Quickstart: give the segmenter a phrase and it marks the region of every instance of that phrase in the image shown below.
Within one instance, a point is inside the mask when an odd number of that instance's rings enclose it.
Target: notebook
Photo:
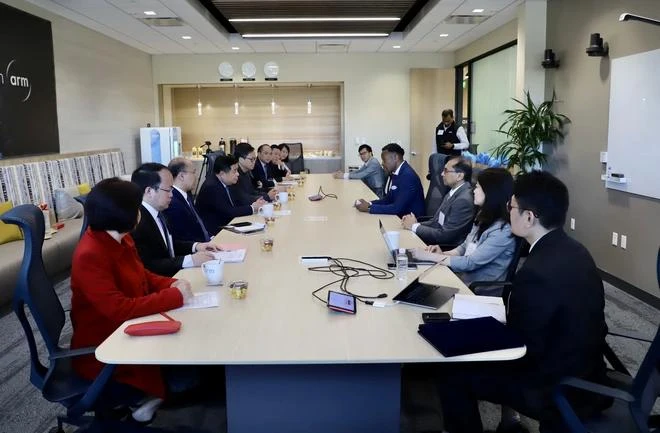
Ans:
[[[449,357],[507,349],[523,347],[524,343],[521,337],[512,330],[492,317],[479,318],[418,325],[418,333],[423,338],[444,356]]]
[[[506,313],[504,304],[501,297],[466,295],[456,294],[454,300],[452,308],[452,317],[456,319],[467,319],[490,316],[505,324],[506,322]]]

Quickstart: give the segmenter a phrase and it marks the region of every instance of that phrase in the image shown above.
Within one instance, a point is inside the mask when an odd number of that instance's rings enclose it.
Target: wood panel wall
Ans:
[[[258,86],[240,87],[201,87],[199,90],[195,87],[172,88],[172,115],[173,125],[181,127],[183,150],[188,151],[209,139],[215,146],[222,137],[228,142],[230,138],[245,138],[256,147],[262,143],[302,142],[306,152],[311,151],[328,150],[339,154],[341,147],[341,85],[307,86],[308,85],[271,87]],[[202,115],[198,116],[197,103],[200,99],[203,106]],[[239,115],[234,114],[234,103],[237,99],[239,103]],[[307,111],[307,99],[311,98],[312,106],[311,115]],[[271,111],[271,103],[274,99],[276,106],[275,115]]]

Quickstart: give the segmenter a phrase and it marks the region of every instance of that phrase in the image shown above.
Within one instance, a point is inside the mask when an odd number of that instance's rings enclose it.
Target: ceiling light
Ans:
[[[152,10],[148,11],[144,11],[144,14],[150,16],[154,16],[158,14],[154,11],[150,11]]]
[[[233,23],[260,22],[361,22],[400,21],[400,18],[394,17],[301,17],[297,18],[250,18],[230,19],[229,21]]]
[[[189,40],[193,38],[190,36],[185,35],[185,36],[180,37],[185,40]]]
[[[243,34],[242,38],[319,38],[342,37],[346,38],[349,37],[387,37],[388,33],[270,33],[268,34]]]
[[[445,33],[443,33],[438,36],[444,38],[449,36],[449,34]]]
[[[477,8],[472,10],[472,13],[483,13],[484,11],[484,9],[482,8]]]
[[[232,46],[231,49],[234,50],[240,50],[240,47],[234,46]]]
[[[399,45],[393,45],[392,48],[397,49],[401,48],[401,46]]]

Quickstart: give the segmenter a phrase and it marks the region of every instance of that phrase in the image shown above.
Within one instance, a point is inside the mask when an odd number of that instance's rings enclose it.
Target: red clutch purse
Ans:
[[[160,313],[169,320],[161,321],[152,321],[134,324],[130,325],[124,329],[125,333],[132,336],[148,336],[170,334],[178,332],[181,327],[181,322],[173,319],[168,315],[164,313]]]

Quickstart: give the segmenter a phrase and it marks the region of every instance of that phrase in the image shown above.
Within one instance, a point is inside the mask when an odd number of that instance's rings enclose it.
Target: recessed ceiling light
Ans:
[[[158,14],[154,11],[150,11],[152,10],[148,11],[144,11],[144,14],[150,16],[154,16]]]
[[[247,22],[355,22],[364,21],[362,22],[385,21],[400,21],[400,18],[394,17],[303,17],[298,18],[247,18],[229,19],[230,22],[244,23]]]
[[[185,35],[185,36],[180,37],[185,40],[189,40],[193,38],[190,36]]]
[[[484,9],[482,8],[477,8],[472,10],[473,13],[483,13],[484,11]]]
[[[401,46],[399,45],[393,45],[392,48],[397,49],[401,48]]]
[[[242,38],[323,38],[342,37],[346,38],[355,37],[387,37],[388,33],[269,33],[260,34],[242,34]]]
[[[232,46],[231,49],[234,50],[240,50],[240,47],[236,46]]]
[[[449,34],[445,33],[443,33],[438,36],[444,38],[449,36]]]

